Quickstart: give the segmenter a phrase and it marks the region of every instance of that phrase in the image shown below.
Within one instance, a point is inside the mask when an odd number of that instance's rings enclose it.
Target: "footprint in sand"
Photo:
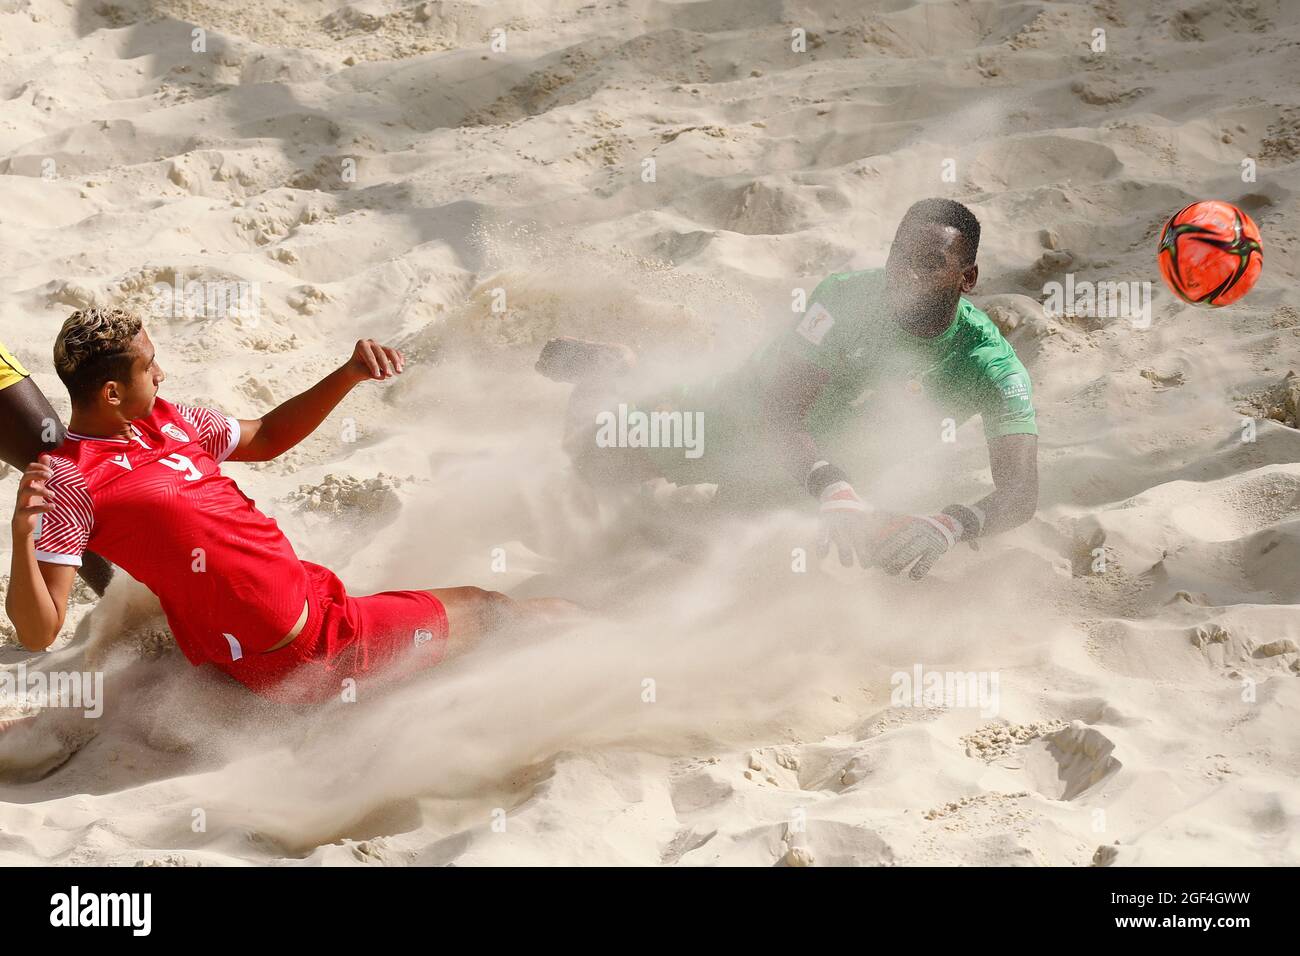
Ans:
[[[95,729],[85,726],[91,722],[77,718],[69,719],[67,713],[51,710],[45,710],[32,714],[0,720],[0,780],[13,783],[24,783],[38,780],[48,775],[63,765],[95,736]]]
[[[1043,795],[1054,800],[1073,800],[1115,775],[1123,766],[1112,754],[1114,743],[1097,730],[1076,721],[1066,728],[1030,742],[1024,749],[1024,772],[1032,786]]]

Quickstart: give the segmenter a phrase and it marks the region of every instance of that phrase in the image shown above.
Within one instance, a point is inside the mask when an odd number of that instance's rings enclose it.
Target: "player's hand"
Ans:
[[[404,357],[399,350],[383,346],[372,339],[362,339],[357,342],[352,355],[345,367],[351,372],[358,382],[365,380],[384,380],[393,378],[404,370]]]
[[[45,483],[53,474],[49,454],[41,454],[37,461],[28,465],[19,483],[16,505],[12,521],[12,529],[15,541],[35,534],[40,515],[53,510],[56,505],[55,495],[47,489]]]
[[[911,567],[909,578],[919,580],[927,574],[935,562],[961,538],[961,525],[949,514],[900,516],[884,528],[873,543],[873,563],[894,576]]]
[[[853,565],[855,556],[863,568],[867,567],[870,559],[870,540],[876,524],[871,509],[860,500],[851,485],[844,481],[838,481],[828,486],[821,494],[819,514],[821,527],[818,545],[818,557],[825,557],[834,543],[841,563],[845,567]]]

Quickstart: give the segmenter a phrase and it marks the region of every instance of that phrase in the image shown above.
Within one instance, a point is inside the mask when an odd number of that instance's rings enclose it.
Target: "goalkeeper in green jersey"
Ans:
[[[832,274],[817,286],[802,317],[731,374],[619,406],[617,428],[612,411],[618,395],[627,391],[636,356],[627,347],[560,338],[547,343],[536,366],[547,378],[576,383],[567,424],[566,446],[580,473],[595,484],[662,477],[677,484],[717,483],[721,500],[775,507],[810,495],[821,509],[823,554],[834,543],[841,561],[921,578],[958,541],[968,542],[1018,526],[1034,515],[1038,500],[1037,431],[1030,378],[1012,348],[988,317],[962,296],[975,288],[980,224],[967,207],[948,199],[925,199],[911,206],[898,226],[884,269]],[[891,396],[892,408],[926,406],[956,424],[981,415],[995,489],[978,503],[950,504],[930,514],[898,515],[877,511],[855,491],[855,467],[868,451],[900,454],[898,415],[881,416],[864,397]],[[694,455],[657,432],[679,426],[683,415],[702,424]]]

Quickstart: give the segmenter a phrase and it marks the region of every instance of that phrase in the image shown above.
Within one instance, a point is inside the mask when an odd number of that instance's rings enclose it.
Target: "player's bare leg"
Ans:
[[[578,604],[558,598],[513,599],[499,592],[469,586],[434,589],[428,589],[427,593],[438,599],[445,609],[448,621],[447,657],[452,657],[465,652],[487,636],[508,627],[531,624],[555,624],[575,623],[586,618],[588,613]]]

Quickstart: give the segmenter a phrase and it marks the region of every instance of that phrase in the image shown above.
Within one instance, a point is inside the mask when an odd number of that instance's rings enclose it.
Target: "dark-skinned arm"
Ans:
[[[845,473],[824,457],[807,425],[807,415],[830,380],[831,373],[800,356],[785,350],[771,378],[760,383],[762,415],[772,443],[786,471],[819,502],[820,534],[817,551],[823,556],[828,553],[833,542],[842,565],[849,566],[856,560],[865,569],[871,560],[870,542],[877,529],[871,510],[858,496]]]
[[[990,440],[988,445],[990,465],[995,488],[994,492],[978,502],[977,507],[985,514],[981,536],[998,534],[1015,528],[1029,520],[1037,511],[1039,487],[1037,463],[1037,436],[1030,434],[1012,434]]]
[[[815,440],[807,427],[806,416],[830,379],[830,373],[799,356],[786,351],[771,378],[760,383],[763,416],[776,448],[782,456],[782,465],[801,485],[805,483],[812,466],[822,458]]]

